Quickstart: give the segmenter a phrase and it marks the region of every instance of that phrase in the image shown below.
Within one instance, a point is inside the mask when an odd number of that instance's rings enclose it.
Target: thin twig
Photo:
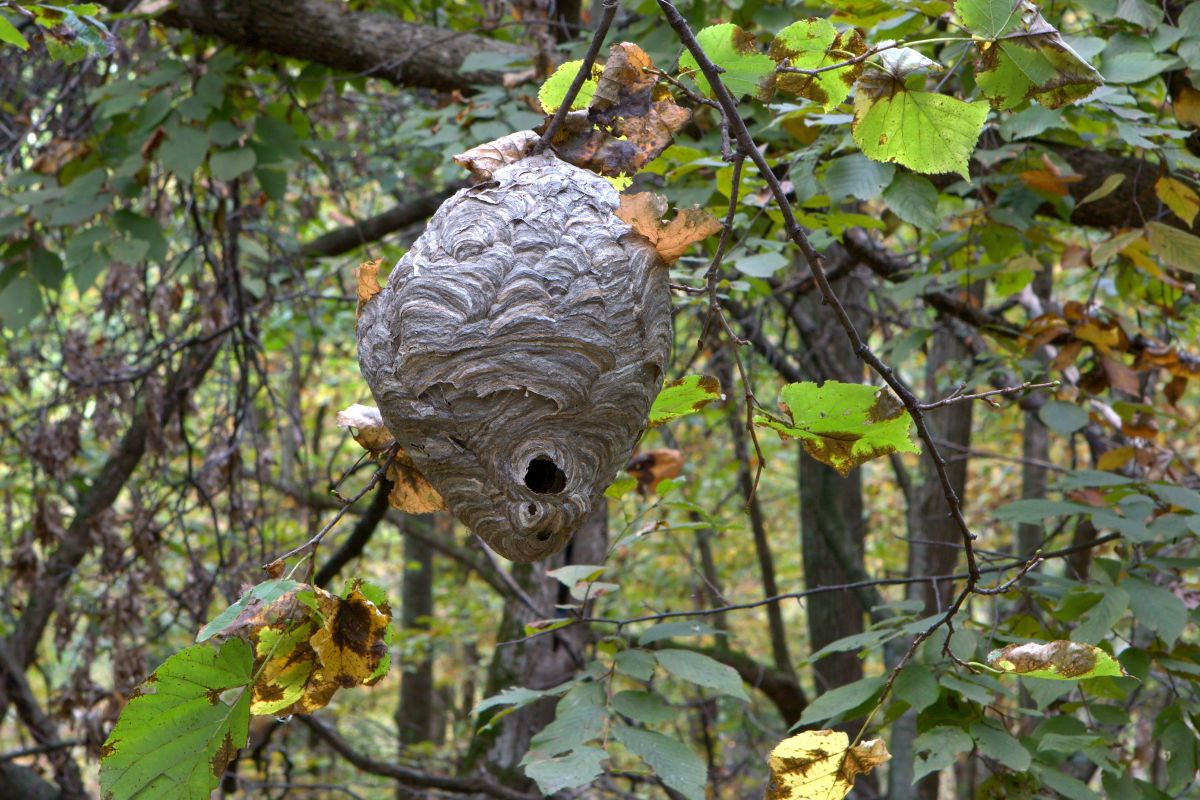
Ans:
[[[353,496],[347,499],[343,498],[335,492],[339,498],[343,500],[343,504],[334,516],[320,530],[304,543],[288,551],[265,565],[264,569],[273,564],[282,562],[291,557],[303,553],[307,555],[311,554],[322,540],[358,500],[362,498],[384,478],[399,448],[398,444],[393,444],[388,450],[382,463],[365,486]]]
[[[604,0],[602,14],[591,42],[580,67],[554,115],[542,135],[535,152],[544,151],[551,143],[558,130],[562,125],[585,81],[591,76],[592,68],[618,8],[618,0]]]
[[[1008,396],[1025,391],[1040,389],[1055,388],[1059,386],[1060,382],[1056,380],[1042,383],[1036,383],[1026,382],[1018,386],[1007,387],[971,394],[962,394],[957,391],[945,398],[936,402],[919,404],[920,410],[926,411],[951,405],[960,402],[984,399],[999,395]]]

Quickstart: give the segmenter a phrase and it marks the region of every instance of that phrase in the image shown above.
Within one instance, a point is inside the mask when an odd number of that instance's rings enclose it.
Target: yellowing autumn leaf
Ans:
[[[1173,212],[1190,227],[1194,224],[1197,215],[1200,210],[1200,194],[1190,186],[1177,178],[1164,175],[1155,182],[1155,190],[1157,197]]]
[[[392,615],[381,589],[356,581],[340,597],[317,587],[288,580],[271,580],[254,587],[200,631],[199,642],[215,636],[246,640],[254,654],[254,680],[250,709],[253,714],[275,714],[310,713],[326,705],[339,688],[372,684],[385,674],[389,658],[386,636]]]
[[[771,776],[765,795],[765,800],[840,800],[850,792],[858,775],[867,773],[892,758],[881,738],[865,741],[851,748],[847,733],[831,730],[819,730],[801,733],[784,740],[771,752],[768,762]]]
[[[645,192],[631,195],[622,195],[616,215],[631,226],[633,230],[651,242],[665,263],[670,264],[676,260],[693,244],[721,230],[721,224],[715,217],[700,209],[681,209],[669,223],[662,221],[666,211],[666,199],[652,193]]]

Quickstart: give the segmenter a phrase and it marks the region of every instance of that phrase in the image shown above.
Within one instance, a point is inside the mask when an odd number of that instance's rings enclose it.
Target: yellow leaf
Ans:
[[[1200,128],[1200,92],[1190,87],[1184,87],[1173,102],[1174,112],[1177,120],[1182,124]]]
[[[1079,201],[1076,205],[1081,205],[1099,200],[1109,195],[1119,187],[1125,181],[1125,175],[1122,173],[1115,173],[1107,177],[1098,188],[1094,190]]]
[[[891,758],[883,741],[879,739],[865,741],[850,749],[848,734],[832,730],[807,731],[784,740],[774,748],[769,757],[770,780],[764,800],[839,800],[849,793],[857,776],[868,773]]]
[[[721,230],[722,225],[715,217],[700,209],[681,209],[669,223],[664,223],[662,218],[666,211],[666,199],[651,193],[645,192],[631,195],[622,195],[616,215],[631,226],[634,231],[650,241],[666,264],[671,264],[685,252],[689,246]]]
[[[1155,184],[1155,192],[1159,199],[1190,227],[1194,225],[1195,218],[1200,210],[1200,197],[1194,189],[1182,181],[1169,176],[1162,176]]]
[[[411,514],[421,514],[434,512],[446,508],[443,499],[417,468],[404,450],[400,449],[396,453],[387,471],[387,476],[393,485],[388,497],[389,504],[393,507]]]
[[[1105,452],[1097,461],[1097,468],[1102,471],[1116,471],[1122,467],[1134,456],[1135,452],[1133,447],[1128,445]]]

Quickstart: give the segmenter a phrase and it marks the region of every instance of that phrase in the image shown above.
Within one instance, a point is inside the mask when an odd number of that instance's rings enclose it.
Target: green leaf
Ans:
[[[210,159],[210,168],[213,178],[222,181],[231,181],[253,168],[256,163],[256,155],[253,149],[247,148],[240,148],[213,153]]]
[[[857,708],[873,700],[881,690],[885,681],[884,677],[868,677],[825,692],[814,699],[805,709],[796,727],[806,726],[832,719],[847,712]]]
[[[278,579],[263,582],[253,587],[204,626],[196,637],[196,642],[203,642],[216,635],[233,623],[253,602],[266,606],[277,600],[288,592],[298,588],[303,585],[293,580]]]
[[[1067,44],[1058,31],[1045,20],[1036,6],[1026,0],[1015,4],[1008,0],[958,0],[955,9],[967,29],[982,40],[977,42],[976,83],[996,108],[1010,109],[1031,98],[1050,108],[1057,108],[1085,97],[1103,82],[1098,72]]]
[[[37,284],[30,276],[22,274],[13,279],[0,292],[0,324],[15,332],[22,330],[42,311],[43,300]]]
[[[648,764],[665,785],[678,792],[689,800],[704,800],[705,794],[704,788],[707,782],[707,769],[703,760],[684,744],[656,732],[639,730],[622,725],[616,725],[613,732],[618,741]]]
[[[877,163],[858,153],[846,156],[834,159],[828,165],[823,176],[824,185],[831,200],[839,199],[848,195],[863,201],[874,200],[892,180],[895,173],[895,166]]]
[[[194,172],[203,162],[209,146],[208,136],[204,131],[185,125],[178,125],[168,129],[166,137],[157,151],[158,157],[164,167],[181,178],[190,178]]]
[[[1082,623],[1072,630],[1070,637],[1072,641],[1091,645],[1099,642],[1111,634],[1114,627],[1129,607],[1129,595],[1123,590],[1116,587],[1106,587],[1101,601],[1088,610],[1084,616]]]
[[[545,114],[554,114],[558,109],[576,75],[583,64],[582,60],[564,62],[541,86],[538,93],[538,100]],[[597,70],[593,67],[592,75],[584,81],[571,107],[571,111],[588,108],[597,87]]]
[[[701,622],[673,622],[654,625],[642,633],[639,638],[639,644],[644,646],[661,640],[675,637],[700,636],[718,633],[718,631],[710,626]]]
[[[1021,21],[1017,10],[1020,5],[1012,0],[957,0],[954,5],[955,12],[969,32],[980,37],[993,40],[1013,29]]]
[[[4,16],[0,14],[0,41],[14,45],[22,50],[28,50],[29,46],[28,42],[18,29]]]
[[[1157,255],[1170,267],[1200,275],[1200,237],[1159,222],[1149,222],[1145,228],[1151,251]]]
[[[1013,524],[1037,524],[1048,518],[1089,513],[1093,511],[1092,507],[1078,503],[1037,499],[1026,499],[1012,502],[993,510],[993,518],[997,521]]]
[[[911,664],[902,670],[897,677],[893,687],[893,691],[896,697],[906,703],[915,711],[919,713],[933,704],[940,697],[941,689],[931,669],[922,665]]]
[[[528,760],[541,756],[555,756],[579,747],[601,735],[607,718],[604,707],[580,701],[580,695],[569,694],[559,702],[555,719],[531,739]]]
[[[756,424],[774,429],[782,435],[799,438],[810,456],[833,467],[844,476],[852,469],[871,459],[897,452],[920,452],[909,436],[911,417],[890,391],[867,385],[827,381],[821,386],[811,382],[789,384],[781,391],[781,402],[789,419],[782,420],[762,414],[755,415]]]
[[[780,253],[773,251],[766,251],[752,255],[739,257],[734,261],[734,265],[740,273],[759,278],[767,278],[789,263],[789,259]]]
[[[970,733],[982,754],[997,761],[1015,772],[1024,772],[1029,768],[1032,758],[1030,752],[1014,737],[1005,730],[983,722],[973,722],[970,727]]]
[[[1098,647],[1073,641],[1058,640],[1046,643],[1031,642],[1014,644],[992,651],[988,655],[988,664],[995,670],[1024,677],[1060,680],[1076,680],[1107,676],[1121,677],[1127,674],[1113,657]]]
[[[617,653],[614,657],[614,662],[617,670],[622,673],[641,681],[649,681],[657,667],[657,662],[652,653],[642,649],[628,649]]]
[[[969,103],[941,94],[908,90],[896,84],[878,95],[861,84],[855,100],[855,115],[852,127],[854,140],[867,156],[877,161],[899,163],[919,173],[930,174],[954,172],[969,180],[968,160],[977,142],[988,113],[988,103],[981,101]]]
[[[634,720],[646,724],[659,724],[675,718],[680,711],[666,703],[660,695],[651,692],[627,690],[618,693],[612,699],[612,709],[617,712]]]
[[[883,199],[900,219],[919,228],[930,231],[938,230],[943,225],[943,219],[938,213],[939,193],[930,181],[922,176],[904,172],[897,173],[891,183],[883,193]]]
[[[1129,577],[1120,582],[1120,588],[1128,594],[1130,606],[1136,620],[1158,632],[1168,649],[1173,648],[1188,621],[1188,610],[1181,599],[1170,591],[1140,578]]]
[[[802,69],[813,70],[844,62],[865,52],[866,46],[861,33],[855,28],[840,34],[830,21],[823,18],[811,18],[792,23],[777,33],[770,47],[770,56],[780,64]],[[828,111],[841,104],[847,97],[851,88],[863,69],[863,61],[854,65],[831,70],[810,76],[798,73],[780,73],[775,80],[777,88],[816,102]]]
[[[151,675],[127,705],[102,749],[100,780],[104,800],[119,800],[136,797],[170,797],[182,800],[207,800],[236,751],[247,743],[252,656],[249,644],[235,637],[223,643],[219,651],[207,645],[194,645],[171,657]]]
[[[674,381],[663,387],[652,405],[649,416],[649,424],[654,427],[686,415],[694,413],[713,401],[724,399],[718,380],[712,376],[702,375],[689,375]]]
[[[1087,411],[1074,404],[1051,400],[1046,403],[1038,412],[1038,416],[1044,424],[1062,436],[1068,436],[1086,426],[1089,421],[1089,415]]]
[[[574,564],[547,571],[547,575],[556,579],[570,590],[582,581],[594,581],[604,571],[604,567],[599,565]]]
[[[918,754],[913,767],[913,783],[928,773],[938,771],[954,764],[957,754],[971,750],[974,746],[971,737],[960,728],[949,726],[938,726],[919,735],[913,742],[914,752]]]
[[[749,698],[744,690],[741,678],[733,668],[723,664],[706,655],[688,650],[664,649],[655,652],[657,660],[662,667],[677,677],[684,680],[748,702]]]
[[[532,760],[525,765],[525,774],[537,783],[539,790],[547,797],[561,791],[586,785],[603,774],[602,762],[609,757],[604,750],[594,747],[577,747],[566,755]]]
[[[721,80],[735,98],[748,94],[764,100],[769,97],[776,64],[773,59],[760,51],[755,37],[733,23],[725,23],[703,28],[695,36],[703,51],[714,64],[722,68]],[[691,53],[685,52],[679,60],[680,71],[689,73],[704,93],[712,95],[712,90]]]
[[[549,690],[536,690],[519,687],[511,687],[495,695],[483,699],[472,708],[471,714],[478,714],[493,707],[505,705],[519,708],[547,696]]]
[[[1102,800],[1101,796],[1087,787],[1087,785],[1075,778],[1062,772],[1058,767],[1044,767],[1040,764],[1034,764],[1032,768],[1038,781],[1059,794],[1071,800]]]

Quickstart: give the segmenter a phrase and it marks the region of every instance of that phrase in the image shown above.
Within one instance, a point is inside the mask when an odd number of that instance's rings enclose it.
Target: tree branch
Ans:
[[[377,761],[351,747],[332,726],[314,717],[308,716],[297,716],[298,720],[312,730],[336,752],[361,771],[390,778],[404,785],[431,788],[451,792],[467,794],[475,793],[505,800],[535,800],[535,796],[507,788],[482,777],[453,777],[436,775],[405,767]]]
[[[493,53],[518,59],[533,59],[533,52],[523,47],[479,35],[406,22],[392,14],[348,11],[343,4],[320,0],[178,0],[158,18],[164,24],[222,38],[232,44],[264,50],[325,65],[359,75],[382,78],[396,84],[446,90],[467,90],[473,85],[502,83],[504,72],[497,70],[459,71],[465,59],[471,53]]]
[[[305,257],[315,258],[339,256],[366,244],[378,241],[391,233],[409,226],[421,223],[428,219],[442,203],[465,185],[456,183],[439,192],[433,193],[396,206],[379,214],[353,224],[330,231],[301,246],[300,254]]]

